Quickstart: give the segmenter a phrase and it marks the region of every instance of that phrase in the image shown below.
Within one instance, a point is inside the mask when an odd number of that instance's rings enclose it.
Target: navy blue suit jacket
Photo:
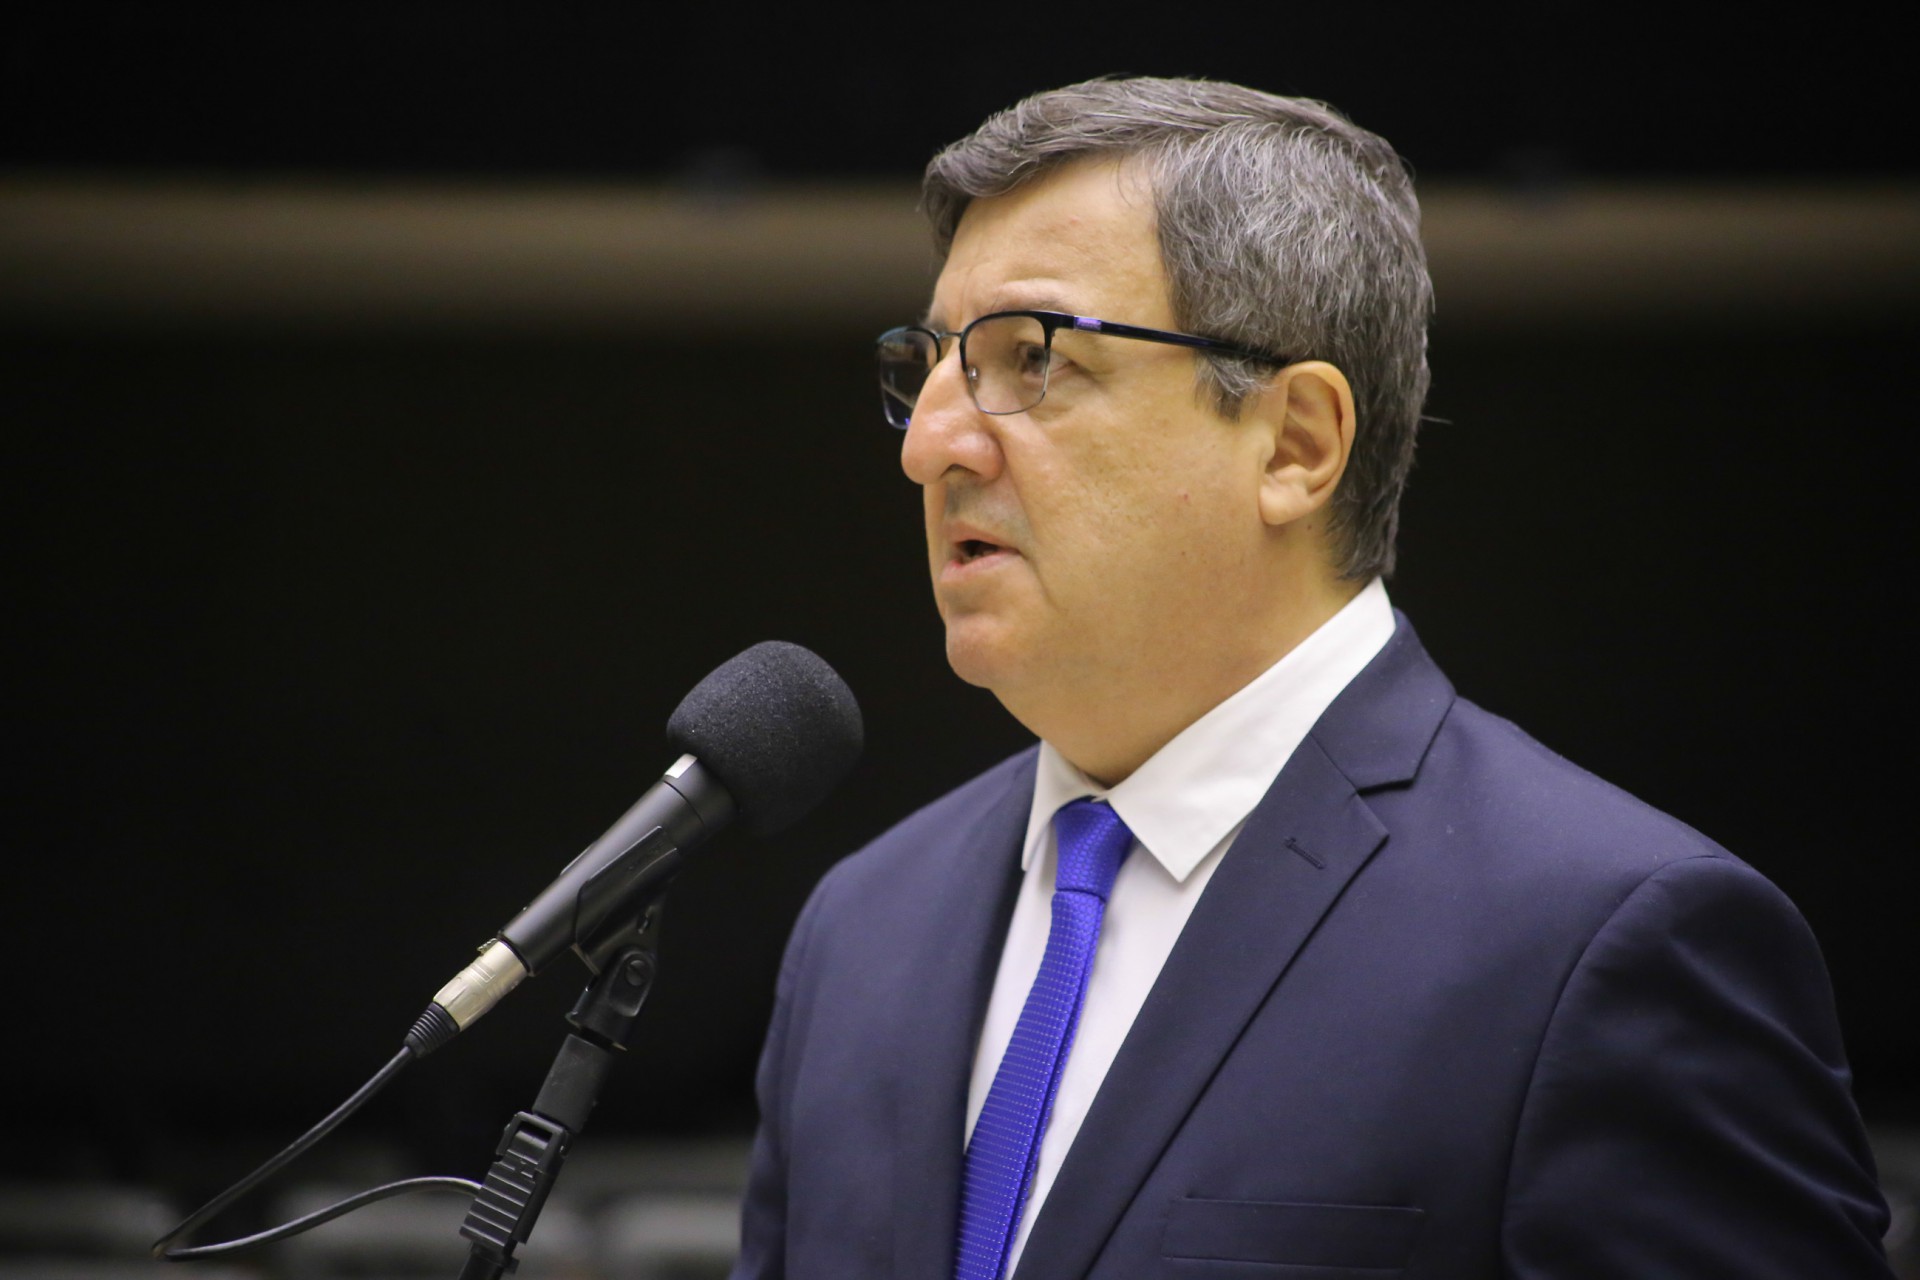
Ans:
[[[1016,1278],[1377,1279],[1381,1277],[1806,1280],[1889,1275],[1879,1243],[1886,1219],[1855,1107],[1823,961],[1800,914],[1768,881],[1700,835],[1555,756],[1509,724],[1458,698],[1402,619],[1394,639],[1328,710],[1277,778],[1210,882],[1111,1068],[1034,1224]],[[836,1280],[950,1276],[969,1072],[1017,886],[1035,765],[1028,750],[919,811],[828,873],[803,911],[788,948],[758,1084],[762,1113],[736,1276]]]

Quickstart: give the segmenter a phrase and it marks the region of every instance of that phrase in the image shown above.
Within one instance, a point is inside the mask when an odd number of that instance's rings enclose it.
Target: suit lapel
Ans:
[[[923,905],[925,944],[913,949],[894,989],[903,994],[892,1044],[895,1060],[887,1066],[895,1122],[894,1185],[895,1276],[944,1277],[952,1273],[967,1100],[973,1057],[1020,881],[1019,857],[1032,800],[1036,753],[1030,752],[1010,763],[1004,792],[927,855],[938,868],[936,884]]]
[[[1113,1063],[1036,1221],[1018,1268],[1019,1277],[1082,1277],[1092,1268],[1105,1242],[1228,1053],[1319,923],[1389,834],[1360,795],[1362,789],[1410,779],[1451,703],[1453,693],[1401,618],[1395,638],[1337,700],[1287,763],[1209,883]]]

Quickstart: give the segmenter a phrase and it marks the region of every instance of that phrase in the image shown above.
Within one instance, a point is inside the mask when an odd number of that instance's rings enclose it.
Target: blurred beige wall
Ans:
[[[306,326],[559,331],[684,328],[697,333],[751,332],[796,323],[865,325],[918,314],[932,276],[932,256],[910,183],[775,188],[730,195],[620,186],[454,185],[0,174],[0,324],[164,325],[199,322]],[[1772,326],[1914,313],[1920,298],[1920,187],[1906,185],[1786,186],[1609,185],[1530,193],[1438,183],[1422,194],[1442,331],[1567,325],[1615,327],[1666,322]]]

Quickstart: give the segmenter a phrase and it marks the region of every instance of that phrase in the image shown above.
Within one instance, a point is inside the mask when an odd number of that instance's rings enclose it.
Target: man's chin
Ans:
[[[960,679],[974,686],[992,690],[1006,687],[1023,664],[1024,653],[1006,627],[994,619],[976,615],[948,621],[946,632],[946,651],[951,668]]]

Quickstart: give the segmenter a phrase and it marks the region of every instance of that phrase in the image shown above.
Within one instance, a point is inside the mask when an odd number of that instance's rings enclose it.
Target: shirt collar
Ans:
[[[1085,775],[1043,741],[1021,864],[1029,869],[1049,834],[1052,816],[1063,805],[1085,795],[1108,800],[1139,843],[1177,881],[1181,881],[1252,812],[1307,733],[1341,691],[1384,648],[1396,626],[1384,585],[1377,577],[1329,620],[1259,676],[1187,727],[1117,786],[1105,789]]]

